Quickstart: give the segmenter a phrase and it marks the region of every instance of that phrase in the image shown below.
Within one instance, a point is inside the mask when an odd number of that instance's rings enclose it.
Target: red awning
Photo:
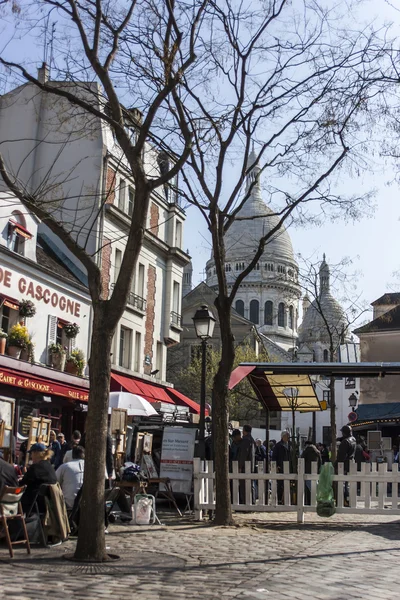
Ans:
[[[62,383],[55,382],[52,380],[38,377],[30,375],[28,376],[18,371],[13,371],[8,369],[0,368],[0,384],[9,385],[17,387],[21,389],[30,390],[40,394],[56,395],[65,397],[69,399],[86,402],[88,401],[89,393],[88,389]]]
[[[31,239],[33,236],[26,228],[16,221],[12,219],[10,219],[9,223],[17,234],[27,239]]]
[[[240,365],[234,369],[231,374],[228,386],[229,391],[230,390],[232,389],[250,373],[255,369],[255,366],[242,366]]]
[[[172,404],[176,404],[167,393],[164,387],[152,385],[139,379],[120,375],[121,374],[111,373],[111,379],[124,388],[128,392],[142,396],[151,403],[158,402],[164,402]],[[119,390],[111,390],[115,392]]]
[[[14,310],[19,310],[19,301],[5,295],[1,295],[1,299],[2,299],[1,305],[6,306]]]
[[[191,411],[197,413],[195,414],[200,414],[200,405],[196,402],[192,400],[177,390],[172,388],[167,388],[169,394],[175,402],[177,404],[187,406],[193,410]],[[208,412],[206,409],[206,415]]]

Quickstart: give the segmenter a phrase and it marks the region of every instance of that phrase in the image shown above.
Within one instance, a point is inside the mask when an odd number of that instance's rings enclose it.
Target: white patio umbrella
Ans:
[[[149,402],[142,397],[138,395],[125,392],[111,392],[109,395],[109,414],[111,414],[111,408],[120,408],[127,409],[128,413],[128,416],[143,416],[148,417],[159,414],[157,412]]]

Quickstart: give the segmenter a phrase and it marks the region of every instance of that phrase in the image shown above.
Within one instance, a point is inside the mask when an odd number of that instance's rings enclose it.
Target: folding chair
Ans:
[[[11,559],[14,556],[13,545],[22,544],[26,544],[28,554],[31,553],[29,540],[26,527],[25,520],[20,500],[25,490],[25,487],[10,487],[6,485],[0,498],[0,517],[5,533],[6,541]],[[11,539],[8,527],[8,521],[18,519],[21,521],[24,538],[21,540],[12,542]]]

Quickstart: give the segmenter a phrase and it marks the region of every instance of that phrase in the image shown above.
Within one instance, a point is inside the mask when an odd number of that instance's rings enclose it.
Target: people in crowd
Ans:
[[[328,462],[330,462],[330,455],[329,450],[326,444],[319,444],[319,449],[321,456],[321,463],[324,464]]]
[[[286,430],[281,433],[281,440],[273,447],[272,453],[271,460],[276,462],[276,469],[278,473],[283,472],[284,470],[284,462],[290,462],[290,453],[289,434]],[[281,480],[277,480],[277,498],[279,504],[283,504],[284,500],[284,482]]]
[[[81,433],[77,430],[75,430],[72,435],[72,440],[70,445],[70,449],[67,450],[64,456],[63,462],[66,463],[72,460],[72,451],[73,447],[75,447],[79,445],[84,445],[81,441]]]
[[[269,461],[272,461],[272,456],[273,450],[277,443],[275,439],[271,439],[268,445],[269,449]],[[264,442],[264,446],[267,447],[266,442]]]
[[[18,480],[15,469],[11,464],[7,462],[0,456],[0,496],[2,495],[4,486],[14,487],[18,487]]]
[[[256,447],[255,448],[255,463],[262,462],[267,458],[267,454],[265,445],[263,444],[261,438],[260,440],[259,438],[255,440]]]
[[[77,494],[83,483],[85,449],[81,446],[75,446],[72,450],[72,460],[61,465],[57,470],[56,475],[64,496],[67,509],[72,509]]]
[[[30,456],[32,463],[23,477],[20,482],[20,486],[27,486],[21,500],[24,512],[29,511],[39,489],[42,484],[55,484],[57,480],[55,471],[51,463],[53,452],[42,443],[34,443],[31,447],[28,452]],[[38,500],[39,511],[44,513],[45,509],[44,498],[39,495]]]
[[[50,443],[48,447],[54,453],[51,459],[51,463],[56,470],[62,463],[62,458],[63,460],[61,446],[57,438],[55,431],[51,429],[50,434]]]
[[[357,465],[357,470],[361,472],[361,464],[370,461],[370,456],[367,451],[367,447],[364,436],[357,436],[355,451],[354,455],[354,459]]]
[[[350,462],[353,462],[354,460],[356,448],[356,441],[352,434],[352,429],[350,425],[346,425],[341,428],[342,438],[339,438],[340,444],[337,453],[337,459],[335,463],[335,472],[338,473],[338,464],[343,462],[344,466],[344,474],[348,474],[350,467]],[[344,500],[345,504],[348,504],[349,493],[348,490],[348,482],[345,482],[344,487]]]
[[[255,462],[255,442],[251,434],[253,428],[249,425],[244,425],[242,439],[239,448],[238,458],[239,466],[239,472],[244,473],[245,471],[245,463],[249,461],[251,464],[251,472],[254,472]]]
[[[238,429],[233,429],[231,436],[231,442],[229,450],[229,454],[230,464],[234,461],[238,461],[239,455],[239,450],[242,439],[242,435],[240,430]]]
[[[302,458],[304,459],[304,470],[305,474],[312,474],[312,463],[317,462],[317,472],[319,472],[321,465],[321,453],[314,444],[310,441],[305,441],[305,447],[302,454]],[[305,503],[310,506],[311,503],[311,480],[305,480]]]
[[[57,436],[57,439],[61,447],[62,457],[63,460],[65,456],[65,455],[69,448],[69,446],[65,438],[65,436],[64,434],[60,432]]]

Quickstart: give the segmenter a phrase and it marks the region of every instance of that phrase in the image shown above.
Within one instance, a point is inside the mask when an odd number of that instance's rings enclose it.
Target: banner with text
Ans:
[[[164,431],[162,445],[160,473],[161,478],[170,478],[173,491],[187,494],[191,494],[193,471],[193,460],[196,434],[196,430],[192,429],[175,427],[166,427]],[[164,486],[160,483],[160,490]]]

